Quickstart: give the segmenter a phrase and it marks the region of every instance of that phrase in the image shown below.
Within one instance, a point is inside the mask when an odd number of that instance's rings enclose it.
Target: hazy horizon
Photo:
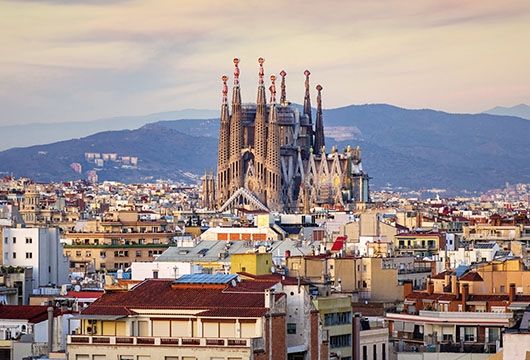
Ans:
[[[299,103],[303,101],[303,71],[307,68],[312,72],[310,85],[322,84],[324,108],[335,108],[352,104],[383,103],[411,109],[431,108],[452,113],[479,113],[495,107],[530,103],[530,51],[526,45],[530,39],[530,2],[521,0],[499,1],[413,0],[406,2],[395,0],[366,2],[314,1],[266,2],[206,1],[202,2],[161,0],[146,2],[131,0],[88,1],[80,0],[7,1],[0,1],[0,43],[3,49],[0,71],[0,126],[28,123],[88,121],[119,116],[135,116],[182,109],[218,109],[220,98],[220,76],[227,73],[232,81],[233,57],[240,57],[242,95],[244,101],[253,101],[256,95],[257,57],[264,56],[266,75],[287,70],[287,92],[289,100]]]

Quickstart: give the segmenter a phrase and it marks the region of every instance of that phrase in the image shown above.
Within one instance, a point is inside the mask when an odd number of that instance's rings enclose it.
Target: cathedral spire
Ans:
[[[232,103],[232,108],[230,126],[230,195],[238,189],[243,186],[243,171],[242,166],[241,151],[243,147],[243,130],[242,117],[241,98],[239,80],[240,71],[238,65],[240,60],[238,58],[234,58],[234,79]]]
[[[264,70],[263,65],[264,61],[263,57],[258,59],[259,67],[259,75],[257,99],[254,135],[254,153],[255,175],[260,185],[264,184],[266,180],[266,171],[267,143],[267,122],[266,115],[267,111],[266,104],[266,92],[264,84]],[[264,193],[259,194],[260,200],[264,201],[265,196]],[[259,191],[263,192],[264,187],[262,186]]]
[[[312,113],[310,96],[309,83],[309,77],[311,73],[308,69],[304,71],[305,79],[305,89],[304,104],[303,113],[308,117],[307,130],[307,144],[310,149],[314,146],[314,133],[312,119]]]
[[[239,79],[240,71],[238,65],[240,61],[238,58],[234,58],[233,62],[235,67],[234,70],[234,77],[233,90],[232,105],[237,104],[241,104],[241,97],[240,92]]]
[[[306,114],[309,118],[309,122],[312,123],[312,113],[310,95],[310,91],[309,86],[310,88],[309,81],[310,71],[306,69],[304,73],[305,77],[305,87],[304,108],[304,114]]]
[[[321,85],[317,85],[316,88],[318,92],[317,99],[317,111],[315,129],[315,146],[316,154],[319,154],[323,146],[325,146],[325,140],[323,120],[322,109],[321,91],[323,89]]]
[[[222,78],[223,85],[222,86],[222,96],[221,117],[218,150],[217,179],[217,190],[218,204],[219,206],[227,200],[228,196],[228,172],[230,157],[230,118],[227,99],[228,93],[228,88],[227,84],[228,78],[225,74]]]
[[[287,105],[286,94],[286,89],[285,78],[287,74],[283,69],[280,73],[281,78],[281,91],[280,104],[283,105]]]
[[[272,83],[269,89],[271,94],[270,108],[269,113],[268,138],[267,169],[267,205],[271,211],[281,211],[281,203],[280,199],[281,195],[281,182],[280,159],[280,143],[279,126],[277,122],[276,103],[276,86],[275,84],[276,76],[272,74],[270,78]]]

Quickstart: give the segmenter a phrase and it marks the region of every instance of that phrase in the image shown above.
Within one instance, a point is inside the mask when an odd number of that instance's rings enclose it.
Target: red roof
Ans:
[[[133,309],[169,309],[174,310],[183,309],[204,310],[207,315],[252,317],[262,316],[266,312],[264,291],[273,285],[268,281],[242,281],[234,287],[230,285],[210,287],[190,287],[182,286],[174,287],[172,279],[150,279],[144,281],[128,291],[106,293],[81,312],[87,315],[128,315],[133,313]],[[283,294],[277,294],[276,299],[280,298]]]
[[[34,305],[0,305],[0,319],[7,320],[26,320],[30,323],[40,323],[48,318],[48,306]],[[61,314],[60,309],[54,308],[54,316],[57,316]]]
[[[343,249],[345,243],[347,238],[346,236],[338,236],[334,242],[331,248],[331,251],[334,252],[338,252]]]
[[[460,278],[460,280],[467,281],[483,281],[483,278],[476,272],[472,271],[467,273]]]

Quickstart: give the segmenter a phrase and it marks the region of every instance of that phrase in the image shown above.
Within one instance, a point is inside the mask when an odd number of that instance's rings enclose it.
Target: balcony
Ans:
[[[434,311],[420,310],[418,315],[414,315],[398,313],[387,313],[386,319],[399,321],[419,323],[451,323],[457,324],[486,325],[509,326],[514,315],[510,313],[480,312],[452,312]]]
[[[264,343],[263,338],[205,338],[173,337],[169,338],[165,337],[145,337],[111,336],[69,335],[67,341],[67,345],[118,345],[141,346],[147,345],[166,346],[173,346],[177,347],[182,346],[210,347],[245,348],[249,348],[252,350],[264,350]]]

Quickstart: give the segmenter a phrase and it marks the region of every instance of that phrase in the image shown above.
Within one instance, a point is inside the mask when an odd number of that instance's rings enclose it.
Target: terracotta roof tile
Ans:
[[[48,318],[48,314],[47,310],[48,306],[34,305],[0,305],[0,319],[9,320],[27,320],[31,323],[38,323],[43,321]],[[54,309],[54,316],[57,316],[61,314],[60,309]]]

